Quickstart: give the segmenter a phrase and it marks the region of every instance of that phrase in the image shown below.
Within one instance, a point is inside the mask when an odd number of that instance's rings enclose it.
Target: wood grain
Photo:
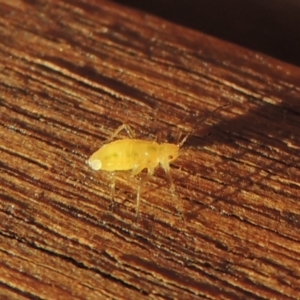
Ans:
[[[300,69],[265,56],[104,0],[16,1],[0,0],[0,151],[1,155],[0,210],[0,299],[299,299],[300,293],[300,162],[299,157],[300,141],[299,128],[300,122],[299,87]],[[143,192],[139,221],[135,221],[135,201],[138,179],[120,174],[116,187],[116,206],[113,211],[108,209],[110,202],[109,174],[92,171],[84,162],[122,122],[130,124],[141,139],[154,139],[160,131],[167,139],[179,132],[195,131],[183,147],[181,156],[171,167],[178,195],[186,217],[185,222],[179,217],[163,171],[158,169]],[[232,105],[200,124],[200,120],[215,108],[228,103]]]

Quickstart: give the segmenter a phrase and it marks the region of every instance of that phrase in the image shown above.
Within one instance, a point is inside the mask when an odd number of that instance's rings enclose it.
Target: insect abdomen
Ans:
[[[155,167],[158,165],[158,149],[159,145],[155,142],[146,141],[133,139],[123,139],[105,145],[100,149],[92,155],[89,161],[100,161],[102,170],[110,171],[131,170],[139,166],[143,166],[144,168]]]

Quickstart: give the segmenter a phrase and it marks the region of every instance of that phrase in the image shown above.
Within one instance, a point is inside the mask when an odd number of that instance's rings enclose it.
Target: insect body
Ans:
[[[153,174],[154,170],[160,165],[165,171],[173,197],[177,198],[175,193],[175,189],[170,172],[170,163],[178,157],[181,146],[185,143],[187,139],[192,132],[188,133],[178,144],[164,143],[160,143],[153,141],[147,141],[133,138],[133,133],[129,126],[124,124],[118,128],[105,145],[91,155],[87,162],[90,167],[94,170],[104,170],[112,173],[111,191],[111,200],[114,201],[115,179],[114,175],[116,171],[131,171],[131,175],[137,175],[147,168],[147,177],[140,176],[141,180],[137,192],[136,217],[138,214],[139,205],[141,193],[141,186],[149,176]],[[122,129],[125,129],[131,138],[123,139],[110,142]],[[229,105],[227,104],[212,111],[212,113],[201,120],[200,124],[216,111]]]
[[[160,164],[165,170],[168,169],[169,163],[176,159],[179,155],[179,146],[174,144],[167,143],[159,144],[153,141],[146,141],[138,139],[124,139],[122,140],[118,140],[105,145],[97,151],[89,158],[88,163],[91,168],[95,170],[103,170],[112,172],[115,171],[125,171],[132,170],[132,175],[138,175],[144,168],[148,169],[148,173],[152,173],[156,167]]]
[[[160,144],[154,141],[147,141],[139,139],[122,139],[104,145],[97,151],[91,155],[87,162],[92,169],[97,171],[102,170],[112,172],[112,181],[111,185],[112,191],[112,202],[114,199],[114,190],[115,186],[114,175],[114,171],[131,171],[131,175],[137,175],[146,168],[149,176],[152,175],[155,169],[160,164],[165,171],[174,196],[175,188],[170,173],[170,168],[169,164],[179,156],[180,145],[165,143]],[[129,126],[125,124],[119,127],[113,135],[111,139],[119,133],[122,129],[126,129],[130,136],[132,136],[132,132]],[[141,186],[145,179],[139,185],[137,196],[136,215],[138,215],[139,201],[140,203]]]

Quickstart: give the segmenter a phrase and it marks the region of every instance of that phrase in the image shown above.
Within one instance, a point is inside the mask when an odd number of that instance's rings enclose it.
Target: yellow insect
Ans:
[[[175,189],[170,172],[170,163],[174,161],[179,155],[179,150],[192,132],[188,133],[178,144],[166,143],[160,143],[153,141],[148,141],[140,139],[133,139],[134,135],[129,125],[123,123],[115,132],[108,141],[108,143],[104,145],[98,150],[90,156],[86,163],[95,171],[102,170],[110,172],[112,176],[111,187],[111,199],[113,204],[114,199],[115,181],[115,171],[131,171],[131,175],[137,175],[146,168],[147,170],[147,177],[141,177],[141,181],[138,188],[136,203],[136,218],[138,215],[141,194],[141,187],[146,178],[147,178],[153,174],[155,169],[160,165],[165,171],[173,196],[175,195]],[[125,129],[130,137],[130,138],[118,140],[110,142],[118,133]],[[208,116],[203,119],[200,124],[212,114],[225,106],[221,106],[216,109]]]

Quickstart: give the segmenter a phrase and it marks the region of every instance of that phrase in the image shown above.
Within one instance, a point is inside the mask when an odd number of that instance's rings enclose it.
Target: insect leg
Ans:
[[[180,131],[176,134],[176,143],[177,145],[180,144],[180,141],[183,133]]]
[[[184,219],[183,209],[181,201],[178,201],[178,196],[176,192],[175,186],[173,182],[170,170],[170,168],[169,164],[165,164],[162,166],[166,174],[167,179],[170,186],[171,194],[172,192],[172,197],[175,201],[176,209],[183,219]]]
[[[156,138],[156,142],[159,144],[161,144],[166,137],[167,137],[167,135],[165,131],[166,130],[161,130],[163,131],[159,131],[157,134]],[[180,136],[179,137],[177,136],[178,134],[176,136],[176,145],[180,139],[181,135],[181,132],[179,132]],[[173,135],[172,136],[173,138]]]
[[[144,182],[144,176],[140,176],[139,181],[138,189],[137,192],[136,209],[136,219],[138,218],[139,204],[140,204],[141,190],[142,185]],[[140,173],[144,168],[144,166],[140,165],[138,165],[132,170],[131,175],[134,176]]]
[[[141,193],[142,188],[144,185],[148,180],[151,175],[153,175],[154,169],[150,168],[148,168],[148,170],[147,174],[142,174],[139,179],[139,183],[137,192],[136,209],[136,219],[138,218],[139,206],[140,205]]]
[[[177,135],[172,134],[172,138],[174,138],[175,142],[175,144],[180,144],[180,141],[182,136],[182,132],[180,131],[175,134]],[[159,132],[158,133],[156,137],[156,141],[159,145],[160,144],[163,142],[163,137],[166,137],[164,136],[163,135],[161,131]]]
[[[112,208],[113,208],[114,203],[115,187],[115,172],[112,172],[110,175],[110,180],[111,196],[111,203],[109,207]]]
[[[159,131],[156,137],[156,142],[160,144],[162,141],[162,133],[163,132]]]
[[[127,124],[123,124],[119,126],[107,141],[110,141],[118,135],[122,130],[126,130],[126,131],[130,138],[134,138],[135,135],[133,131],[129,125]]]

